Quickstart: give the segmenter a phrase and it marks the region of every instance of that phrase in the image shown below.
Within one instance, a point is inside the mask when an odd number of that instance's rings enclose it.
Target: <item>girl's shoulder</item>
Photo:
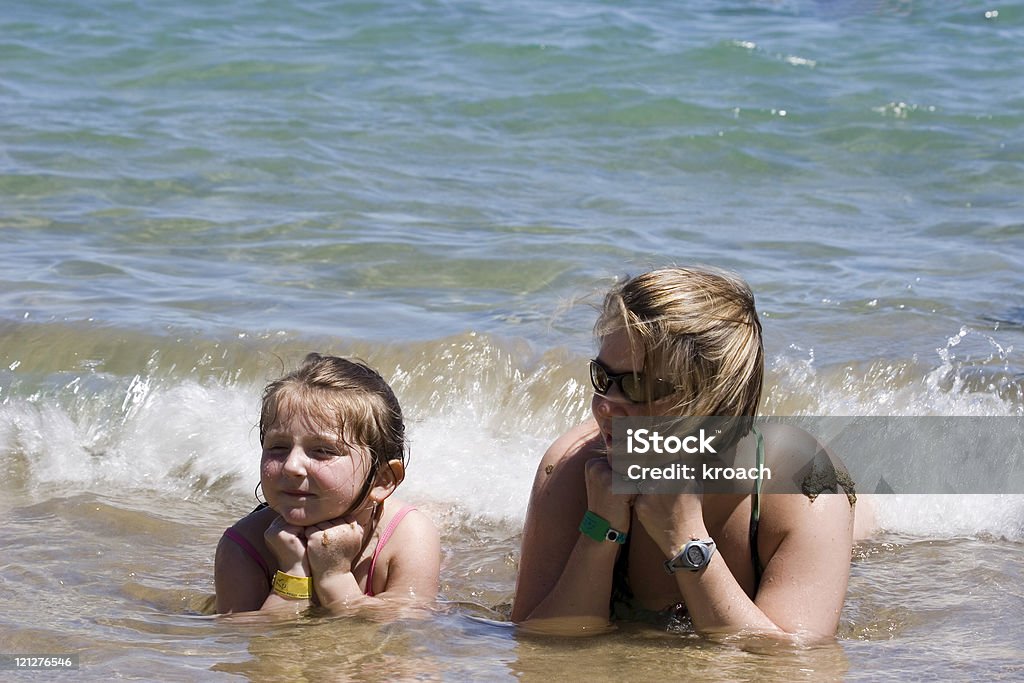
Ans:
[[[278,514],[265,505],[261,505],[248,514],[237,521],[230,528],[230,535],[240,535],[252,544],[258,547],[263,544],[264,532]]]
[[[217,600],[217,611],[221,613],[258,610],[270,588],[273,574],[277,567],[276,560],[267,547],[263,535],[275,514],[268,509],[256,509],[224,531],[218,544],[215,559],[215,577]]]
[[[437,536],[437,528],[430,516],[415,506],[402,501],[389,498],[385,504],[385,510],[379,522],[381,530],[380,543],[384,547],[393,537],[400,537],[413,539],[421,537],[425,534]]]
[[[388,498],[380,523],[381,532],[371,559],[366,583],[373,588],[369,595],[379,595],[383,592],[399,594],[405,598],[417,596],[428,601],[435,598],[438,587],[441,554],[439,531],[429,515],[413,506]]]

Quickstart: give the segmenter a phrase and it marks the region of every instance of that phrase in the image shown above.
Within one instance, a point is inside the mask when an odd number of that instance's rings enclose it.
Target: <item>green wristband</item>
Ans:
[[[588,537],[599,542],[608,541],[616,543],[621,545],[625,543],[629,533],[611,528],[608,521],[588,509],[580,522],[579,531]]]

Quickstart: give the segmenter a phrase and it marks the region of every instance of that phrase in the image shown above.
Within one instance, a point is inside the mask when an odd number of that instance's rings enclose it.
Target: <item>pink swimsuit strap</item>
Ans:
[[[239,532],[233,528],[229,528],[224,531],[224,536],[236,543],[245,552],[262,568],[270,583],[272,583],[271,572],[270,568],[264,559],[252,544]]]
[[[366,580],[366,589],[364,594],[368,596],[374,596],[373,585],[373,580],[376,563],[379,555],[399,524],[408,513],[416,509],[414,506],[408,505],[399,510],[392,518],[387,526],[382,533],[379,538],[372,556]]]

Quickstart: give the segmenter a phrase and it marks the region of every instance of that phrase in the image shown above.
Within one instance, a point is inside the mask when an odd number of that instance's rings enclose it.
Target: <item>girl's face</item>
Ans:
[[[366,446],[350,447],[340,443],[336,432],[321,430],[301,410],[281,410],[278,419],[265,434],[261,463],[261,484],[267,503],[289,524],[308,526],[336,518],[347,512],[357,502],[369,474],[372,461],[369,450]],[[364,507],[371,503],[367,500]]]

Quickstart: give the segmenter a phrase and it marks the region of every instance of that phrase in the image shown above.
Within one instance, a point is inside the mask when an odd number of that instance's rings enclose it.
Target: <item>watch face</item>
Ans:
[[[691,545],[686,549],[685,554],[687,562],[692,566],[698,567],[704,563],[704,553],[702,547],[695,545]]]

